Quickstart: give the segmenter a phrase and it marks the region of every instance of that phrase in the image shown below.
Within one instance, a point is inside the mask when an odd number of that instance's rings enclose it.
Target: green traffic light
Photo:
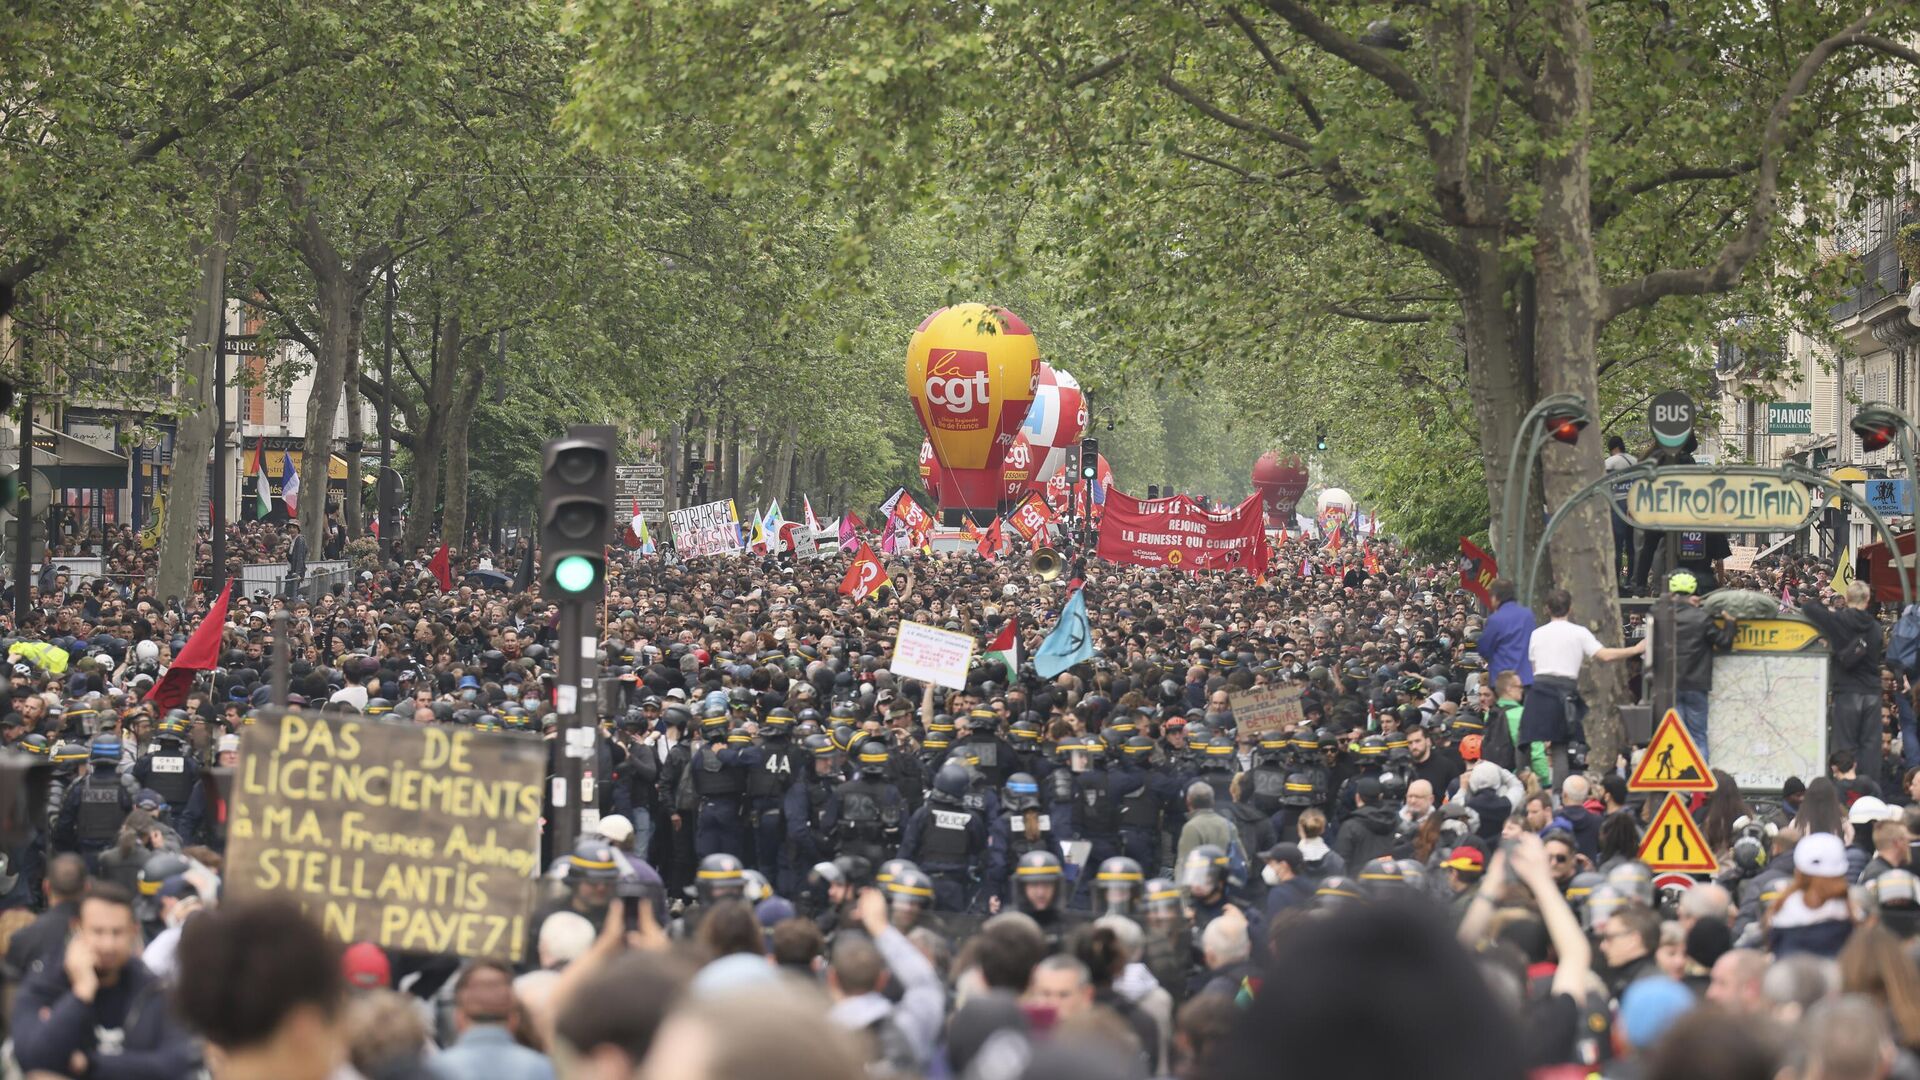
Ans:
[[[559,587],[567,592],[576,593],[587,590],[594,584],[597,574],[597,570],[592,561],[584,556],[574,555],[562,558],[556,565],[553,572],[554,580]]]

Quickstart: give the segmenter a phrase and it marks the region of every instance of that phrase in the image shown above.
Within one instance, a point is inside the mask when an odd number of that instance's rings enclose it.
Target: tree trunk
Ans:
[[[346,489],[342,507],[342,519],[348,541],[354,540],[363,535],[362,507],[364,430],[363,401],[360,385],[365,309],[363,296],[356,300],[351,321],[351,346],[347,353],[347,370],[344,382],[347,428],[346,457],[347,466]]]
[[[774,494],[774,498],[783,505],[783,510],[793,502],[792,484],[797,438],[797,423],[790,420],[786,425],[777,449],[771,460],[771,480],[770,489]]]
[[[452,312],[440,321],[423,412],[423,426],[414,457],[414,481],[412,506],[403,535],[404,550],[413,552],[426,546],[434,525],[439,501],[442,457],[440,450],[445,436],[455,374],[460,369],[461,323],[458,312]],[[451,543],[456,538],[442,537]]]
[[[668,436],[661,452],[661,463],[665,469],[665,508],[669,511],[681,508],[678,496],[679,485],[684,471],[684,454],[687,431],[685,422],[676,422],[670,426]]]
[[[329,463],[332,452],[334,428],[339,412],[352,342],[352,331],[358,288],[335,258],[331,263],[309,263],[316,280],[316,343],[320,350],[314,361],[300,472],[302,496],[298,508],[298,524],[316,558],[323,551]]]
[[[1496,544],[1507,526],[1502,517],[1506,490],[1507,452],[1518,432],[1520,421],[1535,398],[1534,374],[1518,339],[1511,299],[1516,278],[1501,268],[1499,256],[1490,244],[1476,249],[1469,261],[1467,280],[1457,283],[1463,308],[1462,329],[1469,381],[1489,502],[1492,536]],[[1504,575],[1519,573],[1517,554],[1495,549],[1495,555]]]
[[[174,462],[168,483],[166,510],[160,543],[156,591],[160,597],[185,597],[189,591],[197,552],[197,527],[200,507],[207,497],[208,465],[215,441],[216,411],[214,407],[216,355],[225,308],[226,260],[236,231],[237,199],[223,195],[218,201],[211,237],[194,252],[200,269],[192,318],[190,344],[184,362],[181,395],[186,409],[177,422]]]
[[[1535,342],[1541,392],[1578,394],[1592,405],[1598,402],[1596,354],[1602,296],[1591,226],[1589,143],[1592,36],[1584,2],[1561,0],[1553,6],[1538,91],[1549,105],[1542,133],[1549,145],[1566,147],[1563,154],[1544,158],[1539,171],[1541,203],[1534,250],[1538,297]],[[1619,644],[1617,585],[1607,498],[1602,494],[1583,502],[1558,528],[1550,544],[1558,586],[1572,593],[1574,620],[1583,623],[1607,644]],[[1625,741],[1617,707],[1620,685],[1618,668],[1590,664],[1592,690],[1586,731],[1595,768],[1610,770]],[[1596,435],[1567,448],[1550,442],[1541,462],[1548,503],[1557,508],[1603,472],[1601,441]]]
[[[470,457],[469,438],[472,418],[484,386],[488,366],[484,361],[484,345],[478,345],[464,353],[467,365],[460,377],[461,381],[450,405],[443,440],[445,447],[445,490],[441,537],[457,549],[464,549],[468,511],[468,484]]]

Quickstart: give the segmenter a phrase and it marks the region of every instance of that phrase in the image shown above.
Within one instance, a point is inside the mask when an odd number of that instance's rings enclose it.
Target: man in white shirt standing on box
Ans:
[[[1587,659],[1601,652],[1604,646],[1588,628],[1569,619],[1572,598],[1566,589],[1554,589],[1545,597],[1549,621],[1533,630],[1529,642],[1529,659],[1534,671],[1534,682],[1525,700],[1516,747],[1517,760],[1528,761],[1527,743],[1546,743],[1553,775],[1550,782],[1557,787],[1569,773],[1567,746],[1585,733],[1580,725],[1585,706],[1578,694],[1578,678]]]

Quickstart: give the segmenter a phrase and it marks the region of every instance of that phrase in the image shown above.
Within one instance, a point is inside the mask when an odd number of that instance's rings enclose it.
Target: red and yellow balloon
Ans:
[[[1009,310],[971,303],[942,308],[926,318],[911,336],[906,363],[906,384],[940,470],[938,499],[942,508],[994,508],[1004,491],[1003,464],[1033,399],[1041,358],[1031,329]]]

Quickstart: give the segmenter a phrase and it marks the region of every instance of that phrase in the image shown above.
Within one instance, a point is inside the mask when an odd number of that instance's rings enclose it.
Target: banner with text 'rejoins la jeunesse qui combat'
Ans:
[[[1109,561],[1147,567],[1190,571],[1243,569],[1257,577],[1264,574],[1269,560],[1260,496],[1254,495],[1232,509],[1210,513],[1184,494],[1158,500],[1140,500],[1116,490],[1108,490],[1096,554]]]
[[[299,903],[342,941],[370,940],[386,949],[519,960],[534,896],[547,743],[518,735],[289,713],[244,728],[233,784],[226,880],[229,898],[283,896]]]

